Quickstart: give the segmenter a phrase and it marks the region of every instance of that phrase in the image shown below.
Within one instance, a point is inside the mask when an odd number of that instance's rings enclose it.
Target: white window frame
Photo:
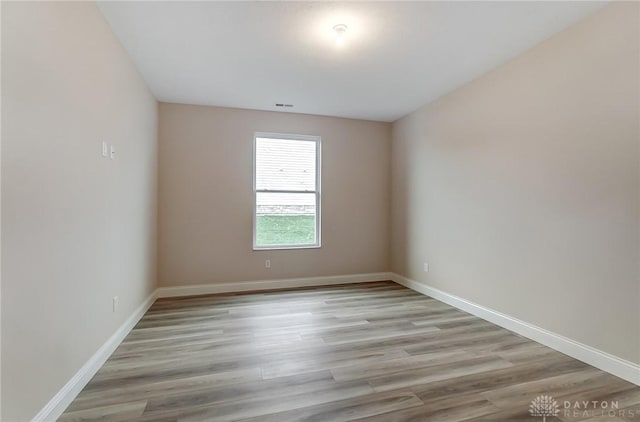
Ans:
[[[308,249],[321,248],[321,142],[321,137],[312,135],[303,135],[263,132],[255,132],[253,139],[253,172],[252,176],[253,190],[253,250],[270,250],[293,249]],[[315,193],[316,199],[316,242],[312,244],[296,245],[274,245],[258,246],[256,242],[257,193]],[[268,190],[256,188],[256,150],[257,138],[268,138],[299,141],[311,141],[316,143],[316,190]]]

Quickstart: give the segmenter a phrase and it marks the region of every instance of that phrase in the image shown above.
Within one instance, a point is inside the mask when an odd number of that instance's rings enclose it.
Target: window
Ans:
[[[253,246],[254,250],[265,249],[320,248],[320,137],[315,136],[256,133],[254,137],[254,217]]]

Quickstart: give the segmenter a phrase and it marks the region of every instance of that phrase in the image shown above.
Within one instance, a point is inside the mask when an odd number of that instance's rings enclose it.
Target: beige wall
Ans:
[[[93,2],[3,3],[2,28],[2,383],[2,421],[24,421],[33,417],[97,350],[154,289],[156,280],[156,222],[157,104]],[[117,159],[113,161],[100,157],[100,142],[103,138],[117,146]],[[120,297],[120,311],[112,314],[112,296]]]
[[[306,115],[160,103],[159,252],[159,285],[168,286],[375,272],[388,270],[389,210],[389,152],[390,124]],[[252,145],[254,131],[317,135],[322,136],[322,249],[252,251]],[[271,259],[271,269],[264,268],[264,259]]]
[[[612,4],[591,17],[545,41],[523,55],[437,101],[396,122],[393,126],[392,157],[392,267],[395,272],[640,364],[639,208],[639,4]],[[421,267],[425,261],[431,265],[428,274]]]

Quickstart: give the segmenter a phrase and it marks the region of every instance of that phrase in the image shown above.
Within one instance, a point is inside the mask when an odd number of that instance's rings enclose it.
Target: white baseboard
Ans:
[[[155,290],[80,369],[56,394],[41,410],[32,420],[33,422],[48,421],[55,421],[77,396],[151,306],[158,297],[169,297],[262,290],[280,289],[377,281],[391,280],[392,273],[376,273],[315,277],[255,281],[173,287],[162,287]]]
[[[137,308],[134,312],[79,370],[58,392],[31,421],[55,421],[78,395],[113,352],[120,344],[157,298],[157,289]]]
[[[394,273],[381,272],[376,273],[253,281],[172,287],[160,287],[146,299],[122,325],[62,388],[33,419],[33,421],[55,421],[86,385],[158,297],[172,297],[263,290],[269,290],[390,280],[423,294],[443,302],[526,337],[635,384],[640,385],[640,365],[628,361],[536,326],[416,281]]]
[[[329,285],[356,283],[378,281],[392,280],[392,273],[381,272],[379,273],[370,273],[345,275],[281,279],[273,280],[251,281],[228,283],[221,283],[168,287],[160,287],[158,290],[158,298],[174,297],[224,293],[245,292],[260,290],[271,290]]]
[[[539,327],[451,294],[392,272],[391,279],[395,282],[416,291],[474,315],[554,349],[597,368],[635,384],[640,385],[640,365],[631,362]]]

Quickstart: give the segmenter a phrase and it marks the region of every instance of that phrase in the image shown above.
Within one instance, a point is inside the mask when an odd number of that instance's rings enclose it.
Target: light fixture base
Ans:
[[[333,30],[338,33],[342,33],[346,32],[347,28],[347,25],[343,24],[338,24],[333,27]]]
[[[333,28],[336,38],[335,40],[337,45],[341,45],[343,44],[347,27],[345,24],[338,24],[333,27]]]

